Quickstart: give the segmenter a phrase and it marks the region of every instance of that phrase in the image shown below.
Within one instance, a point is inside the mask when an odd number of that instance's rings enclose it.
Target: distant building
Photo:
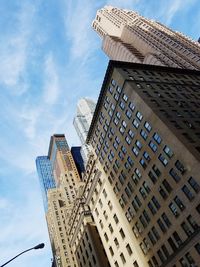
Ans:
[[[192,40],[181,33],[172,30],[160,23],[143,17],[136,12],[129,10],[109,6],[105,6],[104,8],[98,10],[95,19],[92,24],[93,29],[96,31],[103,40],[102,46],[103,50],[111,60],[116,60],[147,64],[168,66],[173,67],[193,69],[200,69],[200,47],[199,43]]]
[[[56,187],[55,182],[53,175],[51,163],[47,156],[41,156],[36,158],[36,164],[37,172],[39,177],[42,193],[43,200],[45,212],[47,212],[48,206],[47,194],[48,190]]]
[[[199,201],[200,187],[200,97],[199,91],[200,83],[200,71],[178,69],[140,64],[111,61],[108,67],[88,135],[88,139],[96,154],[89,160],[84,180],[86,180],[88,185],[84,191],[90,200],[89,205],[111,266],[123,266],[146,267],[199,266],[200,250],[200,205]]]
[[[71,147],[71,152],[75,163],[80,176],[81,178],[83,173],[84,173],[85,169],[84,163],[81,152],[81,147],[79,146],[75,146],[77,147]]]
[[[86,139],[87,135],[90,125],[93,115],[95,108],[95,103],[93,100],[86,98],[80,99],[77,105],[77,112],[74,118],[74,119],[73,123],[80,140],[82,146],[81,151],[82,156],[85,164],[86,165],[87,160],[89,151],[90,151],[88,146],[86,143]]]
[[[56,134],[51,136],[48,155],[48,159],[51,164],[56,183],[56,188],[51,188],[47,190],[48,204],[48,208],[46,213],[46,217],[53,255],[53,262],[56,267],[71,266],[84,267],[82,266],[110,267],[98,232],[88,205],[86,205],[85,201],[82,197],[86,181],[81,181],[78,170],[79,166],[81,174],[84,167],[80,160],[80,147],[73,147],[71,153],[66,140],[64,134]]]

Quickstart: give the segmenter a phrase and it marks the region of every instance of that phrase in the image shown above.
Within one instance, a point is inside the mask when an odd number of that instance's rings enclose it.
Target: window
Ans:
[[[117,261],[115,261],[114,265],[115,263],[115,267],[119,267],[119,265]]]
[[[125,140],[128,145],[132,144],[131,143],[131,140],[127,135],[125,139]]]
[[[171,222],[170,221],[165,213],[164,212],[161,216],[163,220],[168,228],[171,226]]]
[[[180,246],[182,243],[182,241],[179,236],[177,232],[175,231],[173,234],[173,236],[178,246]]]
[[[181,178],[180,177],[173,168],[169,171],[169,173],[175,181],[177,184],[179,182]]]
[[[157,222],[159,226],[163,233],[165,233],[167,230],[165,226],[161,220],[162,219],[158,219]]]
[[[128,119],[130,119],[132,115],[132,112],[130,110],[126,110],[126,113],[125,113]]]
[[[149,147],[151,148],[153,152],[156,152],[157,150],[157,145],[155,144],[151,141],[149,143]]]
[[[139,126],[140,125],[138,121],[135,119],[133,122],[133,125],[137,130]]]
[[[145,141],[148,137],[148,135],[146,131],[142,130],[141,129],[140,134]]]
[[[146,131],[150,132],[152,128],[150,124],[147,122],[145,122],[144,127],[148,130]]]
[[[133,166],[134,164],[134,163],[131,157],[128,156],[127,160],[130,165]]]
[[[119,232],[123,240],[125,237],[125,235],[123,229],[121,228]]]
[[[112,210],[113,207],[111,201],[108,201],[108,205],[110,210]]]
[[[170,159],[173,155],[173,151],[167,146],[165,146],[163,150]]]
[[[109,250],[112,257],[114,254],[114,252],[111,246],[110,245]]]
[[[159,192],[163,199],[166,199],[168,196],[165,191],[162,187],[161,185],[159,188]]]
[[[192,217],[190,214],[187,218],[187,220],[193,229],[194,230],[200,229],[199,228],[199,226],[196,222]]]
[[[161,172],[158,167],[154,164],[152,168],[155,173],[157,176],[158,178],[161,174]]]
[[[121,259],[123,264],[127,262],[126,261],[123,253],[121,253],[120,256]]]
[[[185,208],[185,207],[183,203],[179,197],[177,195],[174,199],[174,200],[176,204],[180,209],[182,212]]]
[[[150,222],[150,218],[146,210],[143,211],[143,216],[144,216],[148,224]]]
[[[138,261],[134,261],[133,263],[133,267],[139,267],[139,266],[137,262]]]
[[[193,232],[188,225],[184,222],[180,224],[182,225],[181,226],[188,237],[192,235]]]
[[[194,198],[194,196],[186,185],[185,184],[182,188],[182,190],[186,196],[190,201]]]
[[[144,199],[146,199],[146,195],[147,196],[145,191],[144,188],[140,188],[139,191],[141,195],[143,198]]]
[[[157,209],[157,210],[160,209],[160,205],[156,198],[155,197],[154,195],[152,198],[152,201]]]
[[[177,217],[179,216],[179,213],[174,203],[172,201],[169,205],[169,207],[174,216]]]
[[[120,86],[117,86],[117,89],[116,89],[118,93],[121,93],[122,90]]]
[[[165,167],[168,163],[168,161],[161,153],[158,158]]]
[[[135,107],[134,103],[133,102],[129,102],[129,108],[133,111]]]
[[[110,231],[112,234],[113,232],[113,228],[111,224],[110,223],[108,227]]]
[[[166,258],[163,254],[161,250],[158,250],[157,253],[161,261],[163,262],[167,259]]]
[[[162,183],[168,193],[170,193],[172,191],[172,187],[171,186],[167,181],[165,178]]]
[[[139,150],[141,150],[142,146],[142,143],[138,140],[137,139],[135,143]]]
[[[149,194],[151,190],[150,187],[149,187],[147,182],[145,180],[143,183],[143,186],[147,194]]]
[[[127,123],[123,120],[122,123],[122,125],[125,129],[127,127]]]
[[[141,121],[143,117],[143,116],[139,111],[136,113],[136,117]]]
[[[136,194],[135,198],[134,198],[139,208],[142,204],[138,196]]]
[[[195,192],[198,193],[200,190],[200,186],[193,177],[190,177],[188,180],[188,182]]]
[[[151,170],[148,174],[148,175],[153,183],[155,184],[157,180],[156,176],[154,175],[152,171]]]
[[[134,134],[135,133],[131,130],[130,131],[129,129],[128,134],[133,140]]]
[[[156,240],[151,232],[150,233],[149,231],[148,236],[153,246],[156,242]]]
[[[158,232],[155,227],[151,227],[153,228],[151,229],[153,234],[154,234],[154,235],[157,241],[158,240],[160,239],[160,236]]]
[[[115,222],[117,225],[119,221],[119,220],[116,214],[115,213],[113,217]]]
[[[143,158],[141,158],[140,161],[141,166],[145,169],[146,169],[147,165]]]
[[[123,111],[125,108],[125,103],[122,101],[121,101],[119,107],[120,105],[120,107]]]
[[[103,193],[103,194],[106,199],[107,195],[106,190],[104,188]]]
[[[109,239],[108,238],[107,233],[104,233],[104,236],[107,243]]]
[[[174,242],[172,238],[170,237],[168,240],[168,242],[174,252],[175,251],[177,250],[177,246]]]
[[[114,86],[116,86],[116,81],[113,79],[111,79],[111,84]]]
[[[182,164],[178,159],[175,163],[176,168],[182,173],[180,174],[184,174],[186,170],[183,164]]]
[[[134,148],[133,146],[132,151],[136,157],[138,156],[139,152],[137,148],[135,146]]]
[[[123,94],[123,99],[126,103],[128,100],[128,96],[125,94]]]
[[[119,247],[119,243],[117,237],[116,239],[115,237],[114,242],[117,248]]]
[[[103,213],[103,214],[106,220],[108,219],[108,216],[105,210]]]
[[[153,138],[157,143],[158,144],[160,144],[162,141],[161,137],[157,134],[159,133],[154,133]]]
[[[150,201],[148,204],[148,207],[153,215],[156,214],[156,210]]]
[[[148,163],[151,159],[148,153],[145,151],[143,154],[144,157],[147,161]]]
[[[129,244],[127,244],[126,247],[127,251],[129,255],[133,255],[131,254],[133,253],[131,248]]]

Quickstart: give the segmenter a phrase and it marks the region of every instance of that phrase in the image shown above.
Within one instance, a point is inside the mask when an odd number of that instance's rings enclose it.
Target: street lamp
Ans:
[[[40,243],[42,244],[39,244],[22,252],[17,255],[2,265],[0,267],[2,267],[6,265],[10,262],[12,261],[19,256],[22,255],[22,254],[34,249],[40,249],[44,248],[45,244],[44,243]]]

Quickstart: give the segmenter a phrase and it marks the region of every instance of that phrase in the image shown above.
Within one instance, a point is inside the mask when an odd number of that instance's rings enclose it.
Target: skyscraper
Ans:
[[[166,66],[193,69],[200,69],[200,44],[183,35],[183,34],[172,30],[158,22],[142,17],[136,12],[110,6],[106,6],[98,11],[96,17],[92,24],[93,29],[98,33],[103,40],[102,48],[109,58],[115,60]]]
[[[170,267],[199,266],[200,248],[200,205],[199,201],[200,185],[200,119],[200,96],[199,92],[200,80],[200,72],[196,71],[122,62],[110,62],[105,77],[89,132],[88,139],[95,152],[95,156],[88,161],[90,169],[86,172],[89,190],[85,190],[90,197],[90,207],[92,212],[111,266]]]
[[[38,174],[41,187],[43,200],[45,212],[47,212],[48,207],[48,203],[47,194],[48,190],[56,187],[55,182],[53,175],[51,163],[47,156],[41,156],[36,158],[36,166]]]
[[[87,98],[83,98],[81,99],[80,99],[77,105],[77,112],[75,117],[73,123],[82,145],[81,152],[81,153],[86,166],[89,150],[89,148],[87,144],[86,143],[86,139],[87,135],[93,115],[95,108],[95,102],[92,100]]]

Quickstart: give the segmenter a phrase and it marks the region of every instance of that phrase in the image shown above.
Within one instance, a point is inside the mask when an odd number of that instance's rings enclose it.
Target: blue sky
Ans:
[[[0,186],[0,265],[20,251],[41,242],[46,242],[46,248],[40,251],[33,251],[15,260],[10,266],[21,267],[39,267],[50,266],[51,255],[39,184],[35,168],[35,157],[47,154],[50,136],[55,133],[65,133],[70,145],[79,145],[72,123],[77,101],[84,96],[97,99],[108,61],[106,57],[101,50],[101,41],[97,35],[91,28],[91,23],[96,14],[96,10],[106,4],[136,10],[142,15],[158,20],[176,30],[184,33],[192,38],[197,40],[200,35],[199,27],[200,23],[200,4],[199,0],[90,0],[0,0],[0,101]]]

